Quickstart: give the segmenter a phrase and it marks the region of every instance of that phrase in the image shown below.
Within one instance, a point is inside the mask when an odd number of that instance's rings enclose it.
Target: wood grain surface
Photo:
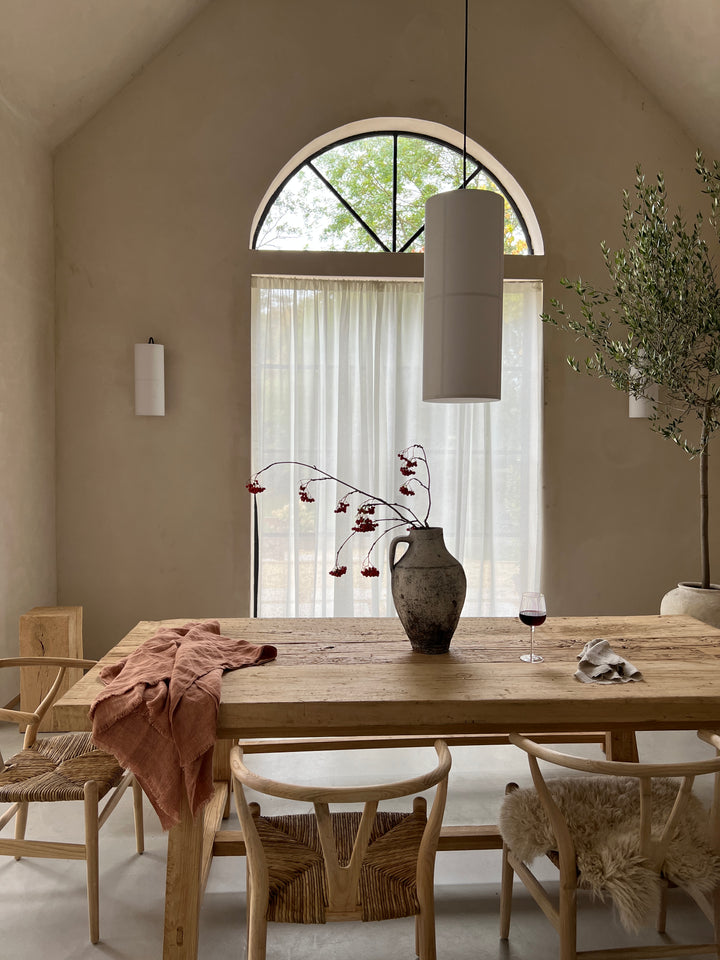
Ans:
[[[428,656],[412,652],[398,619],[220,619],[222,634],[278,646],[278,660],[264,666],[228,672],[224,677],[218,728],[219,737],[286,737],[415,734],[489,733],[506,731],[687,729],[720,724],[720,631],[685,616],[549,618],[536,632],[535,645],[545,662],[530,665],[517,659],[529,644],[529,630],[513,618],[462,618],[447,655]],[[140,622],[104,659],[55,705],[57,721],[72,729],[88,728],[87,710],[101,686],[96,676],[101,665],[124,657],[161,627],[186,623],[186,619]],[[582,684],[574,678],[578,655],[589,638],[607,638],[614,650],[643,671],[643,681],[616,685]]]

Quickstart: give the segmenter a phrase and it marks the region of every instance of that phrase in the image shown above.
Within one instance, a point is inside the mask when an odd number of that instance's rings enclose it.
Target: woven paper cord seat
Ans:
[[[270,890],[267,917],[268,921],[298,923],[324,923],[328,891],[321,846],[315,816],[311,814],[256,818],[257,829],[267,857]],[[417,857],[427,818],[422,809],[408,814],[378,811],[360,873],[359,899],[362,906],[362,919],[366,921],[384,920],[416,915],[419,910],[416,885]],[[332,823],[340,865],[345,867],[351,858],[353,844],[360,824],[361,813],[332,813]]]
[[[124,771],[113,756],[94,747],[90,733],[67,733],[37,739],[38,728],[57,695],[67,668],[76,666],[86,670],[96,662],[62,657],[24,657],[0,660],[0,667],[58,667],[58,673],[48,693],[34,713],[0,707],[0,719],[26,726],[23,749],[6,762],[0,755],[0,803],[10,803],[11,807],[0,816],[0,830],[14,819],[15,839],[0,838],[0,855],[12,856],[17,860],[26,857],[86,860],[90,940],[95,944],[99,939],[99,901],[98,834],[126,788],[133,787],[136,842],[137,852],[142,854],[144,847],[141,790],[131,773]],[[85,825],[85,842],[79,843],[25,839],[25,834],[29,805],[34,802],[52,803],[78,800],[84,803]],[[112,791],[101,812],[98,802]]]
[[[373,921],[416,916],[416,951],[421,960],[436,960],[433,886],[434,864],[446,796],[451,758],[445,742],[436,741],[438,765],[428,773],[404,782],[362,787],[310,787],[283,784],[256,775],[245,766],[241,748],[233,748],[231,762],[236,803],[246,845],[248,874],[248,960],[265,960],[268,921],[309,924],[351,920]],[[313,804],[315,813],[264,817],[256,803],[248,804],[244,787],[272,796]],[[435,786],[435,797],[429,818],[424,797],[414,797],[411,812],[378,811],[378,801],[411,796]],[[329,804],[363,803],[363,812],[330,812]]]
[[[98,798],[100,799],[122,779],[124,771],[113,756],[93,746],[90,733],[75,733],[50,737],[37,741],[30,749],[25,749],[6,761],[5,767],[0,774],[0,802],[33,802],[75,801],[84,799],[84,785],[89,779],[98,782]]]

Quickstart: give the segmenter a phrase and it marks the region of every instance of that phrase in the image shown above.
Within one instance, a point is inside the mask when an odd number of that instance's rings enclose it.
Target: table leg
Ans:
[[[610,731],[606,733],[605,746],[605,752],[608,760],[631,762],[639,762],[639,757],[635,732],[631,730],[621,730],[619,731]]]
[[[230,812],[230,804],[232,792],[230,761],[230,751],[235,741],[231,740],[217,740],[215,744],[213,758],[213,778],[214,782],[224,782],[228,784],[228,789],[225,807],[223,813],[223,819],[227,819]]]
[[[203,835],[203,815],[193,818],[183,790],[181,822],[169,831],[168,844],[163,952],[163,960],[196,960],[198,951],[198,936]]]

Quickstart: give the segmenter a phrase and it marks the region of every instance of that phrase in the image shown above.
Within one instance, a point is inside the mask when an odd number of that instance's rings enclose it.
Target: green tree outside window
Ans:
[[[256,249],[288,249],[334,251],[375,251],[422,252],[424,248],[424,212],[427,199],[437,193],[460,188],[463,183],[463,156],[457,148],[428,138],[399,133],[387,133],[362,136],[330,147],[304,163],[285,182],[263,216],[253,244]],[[504,252],[525,255],[531,252],[526,229],[503,188],[476,160],[468,155],[465,170],[467,189],[484,189],[499,193],[505,197]]]

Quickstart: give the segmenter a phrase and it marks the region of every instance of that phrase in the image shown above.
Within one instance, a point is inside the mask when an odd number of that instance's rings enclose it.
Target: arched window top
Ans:
[[[252,248],[261,249],[349,251],[420,252],[424,249],[424,209],[426,200],[435,193],[456,189],[464,184],[469,189],[489,189],[505,197],[505,254],[542,254],[542,237],[531,205],[516,181],[488,152],[472,141],[467,141],[467,163],[463,166],[462,135],[442,125],[398,118],[377,118],[345,126],[317,139],[293,157],[273,181],[256,214],[252,230]]]

